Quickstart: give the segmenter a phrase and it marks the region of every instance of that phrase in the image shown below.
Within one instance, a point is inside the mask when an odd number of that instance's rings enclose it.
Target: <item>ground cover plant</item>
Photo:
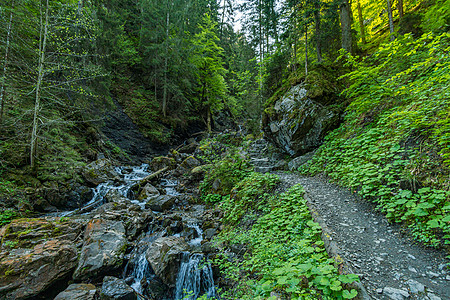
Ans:
[[[333,259],[329,259],[320,236],[321,226],[313,221],[303,196],[304,190],[299,184],[282,194],[274,195],[274,191],[280,181],[276,175],[255,173],[253,172],[234,186],[229,195],[218,199],[217,205],[223,213],[222,223],[226,226],[214,242],[223,246],[215,260],[228,286],[221,296],[230,299],[274,299],[273,292],[291,299],[350,299],[356,296],[356,290],[346,288],[346,284],[358,280],[357,276],[339,274]],[[237,255],[231,251],[227,249],[240,249]]]
[[[339,183],[352,189],[365,199],[375,202],[391,221],[405,223],[418,240],[433,246],[450,245],[450,198],[448,177],[450,173],[450,88],[448,84],[450,77],[450,33],[438,35],[428,33],[415,40],[409,35],[401,36],[395,41],[380,47],[376,53],[363,59],[345,54],[341,57],[354,70],[344,76],[350,84],[343,94],[353,99],[347,110],[344,123],[327,137],[324,144],[315,155],[311,163],[301,167],[300,171],[307,174],[324,173]]]

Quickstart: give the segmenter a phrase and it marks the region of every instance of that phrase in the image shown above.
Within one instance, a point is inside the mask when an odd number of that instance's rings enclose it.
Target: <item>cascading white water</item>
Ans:
[[[163,179],[161,181],[161,185],[165,187],[166,193],[168,195],[173,196],[177,196],[182,195],[174,188],[178,185],[178,181],[177,180]]]
[[[114,182],[110,181],[99,184],[96,188],[92,188],[93,196],[80,210],[77,210],[47,214],[50,216],[62,217],[66,216],[70,216],[77,213],[83,213],[88,212],[97,207],[101,205],[105,202],[104,198],[110,190],[115,190],[119,191],[121,195],[128,198],[128,195],[131,188],[136,182],[144,178],[151,173],[148,170],[148,164],[141,164],[143,165],[132,167],[130,172],[125,173],[125,167],[116,167],[115,170],[118,174],[123,176],[123,184],[116,186]],[[143,208],[145,204],[140,202],[136,200],[130,200],[134,203],[139,205]]]
[[[196,231],[197,234],[197,238],[195,238],[189,241],[188,243],[192,246],[200,246],[202,241],[203,241],[203,231],[198,224],[187,224],[187,227],[192,228]]]
[[[204,262],[204,255],[199,253],[191,254],[189,252],[185,252],[182,259],[179,272],[177,276],[175,295],[175,300],[182,300],[180,299],[192,300],[197,299],[199,296],[206,295],[208,299],[212,299],[218,297],[215,289],[212,270],[210,264]]]
[[[150,267],[148,262],[145,256],[145,250],[139,257],[137,261],[134,269],[131,275],[135,278],[131,286],[134,290],[141,294],[143,293],[141,282],[143,278],[148,278],[148,277],[150,273]]]

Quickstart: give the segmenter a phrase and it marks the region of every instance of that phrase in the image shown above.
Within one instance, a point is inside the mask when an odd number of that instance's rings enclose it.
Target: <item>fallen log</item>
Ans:
[[[137,183],[142,186],[143,185],[148,182],[156,178],[160,175],[170,169],[169,168],[168,166],[166,167],[161,169],[147,176],[142,179],[136,181],[140,181]]]

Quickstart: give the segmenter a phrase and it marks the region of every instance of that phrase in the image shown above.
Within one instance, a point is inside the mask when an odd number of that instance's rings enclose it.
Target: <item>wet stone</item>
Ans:
[[[105,276],[103,282],[100,299],[103,300],[136,300],[138,299],[133,289],[124,282],[126,281],[110,276]]]
[[[409,287],[410,292],[414,294],[420,293],[424,293],[425,291],[425,286],[419,282],[416,281],[411,279],[406,282],[406,283]]]
[[[55,300],[94,300],[97,294],[97,291],[95,286],[91,284],[71,284],[67,289],[57,295],[54,299]]]
[[[384,294],[390,299],[395,300],[399,300],[408,299],[410,296],[408,292],[404,290],[394,288],[390,287],[385,287],[383,290],[383,294]]]

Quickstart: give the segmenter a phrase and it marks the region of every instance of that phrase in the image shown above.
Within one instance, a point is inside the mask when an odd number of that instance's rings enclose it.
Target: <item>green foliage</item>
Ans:
[[[249,216],[258,211],[265,211],[268,203],[267,202],[269,195],[279,182],[279,178],[277,176],[270,174],[263,174],[252,172],[251,174],[244,178],[234,186],[229,197],[222,203],[220,207],[227,215],[223,218],[223,222],[231,224],[235,224],[243,218],[244,214]]]
[[[441,32],[446,31],[448,32],[450,24],[450,0],[438,0],[430,7],[428,7],[424,15],[424,20],[427,20],[422,24],[423,30],[428,31]]]
[[[245,226],[245,219],[240,227],[234,221],[220,235],[217,241],[228,244],[242,245],[246,251],[242,261],[228,257],[226,252],[221,253],[216,261],[225,276],[234,284],[234,288],[226,292],[224,296],[233,299],[267,299],[273,290],[290,299],[350,299],[356,297],[356,290],[346,290],[344,285],[359,279],[354,275],[340,275],[334,264],[334,260],[328,258],[323,242],[320,237],[321,229],[320,225],[312,221],[306,202],[303,197],[304,191],[300,185],[296,185],[286,192],[280,195],[271,196],[263,192],[277,184],[278,179],[272,175],[253,174],[235,187],[233,201],[222,206],[225,220],[234,220],[233,215],[248,212],[249,207],[262,209],[264,213],[257,216],[250,227]],[[267,188],[261,188],[262,183]]]
[[[392,221],[405,223],[411,228],[415,237],[428,244],[437,246],[442,241],[450,243],[450,224],[448,220],[450,195],[448,181],[450,158],[450,121],[448,117],[450,110],[450,93],[448,82],[450,75],[450,60],[448,55],[450,34],[446,33],[439,35],[426,34],[416,41],[409,34],[383,46],[371,56],[361,60],[347,55],[347,63],[353,66],[355,70],[343,76],[350,80],[351,84],[343,93],[353,99],[347,110],[344,124],[338,129],[328,135],[325,142],[310,164],[302,167],[301,172],[313,173],[324,172],[333,179],[350,188],[366,199],[376,202],[378,206]]]
[[[199,157],[203,161],[208,164],[213,164],[219,161],[229,148],[230,147],[222,143],[218,142],[216,138],[205,138],[200,141],[200,144],[198,148],[201,153]]]
[[[224,196],[217,194],[208,194],[204,197],[204,201],[208,204],[214,204],[223,201],[228,197],[230,196],[226,195],[228,196]]]
[[[17,211],[8,209],[0,212],[0,227],[1,227],[8,224],[13,220],[20,217]]]
[[[215,163],[207,173],[203,182],[201,183],[200,188],[202,195],[205,196],[211,193],[215,193],[221,195],[225,195],[229,194],[232,188],[240,181],[251,173],[252,166],[247,162],[243,156],[234,149],[231,149],[223,159]]]
[[[207,13],[205,15],[200,25],[199,23],[199,32],[192,38],[192,43],[195,47],[194,52],[191,58],[193,65],[195,65],[197,69],[196,73],[198,88],[198,96],[202,106],[205,106],[215,112],[222,109],[224,104],[225,96],[228,90],[228,87],[223,76],[225,75],[226,71],[223,65],[222,55],[224,50],[218,45],[219,39],[216,34],[216,24]]]

